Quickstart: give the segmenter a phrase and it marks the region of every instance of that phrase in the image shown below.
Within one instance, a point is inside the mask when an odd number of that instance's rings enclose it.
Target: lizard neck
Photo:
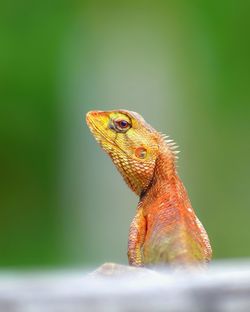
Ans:
[[[140,204],[144,204],[145,210],[157,209],[160,208],[163,203],[165,207],[169,207],[184,208],[191,207],[186,190],[185,189],[182,182],[179,177],[176,170],[175,160],[175,156],[173,154],[168,148],[164,148],[162,152],[158,156],[155,164],[154,175],[152,180],[149,186],[145,192],[141,195],[140,200]]]
[[[147,235],[144,253],[145,261],[149,263],[163,259],[164,256],[155,252],[154,246],[158,246],[161,251],[161,240],[163,245],[169,247],[165,250],[171,250],[170,254],[166,251],[165,260],[170,261],[174,261],[182,263],[189,262],[193,262],[199,260],[206,261],[210,259],[212,253],[208,237],[202,225],[196,216],[193,210],[186,190],[182,182],[177,173],[175,165],[175,160],[171,152],[165,150],[157,157],[153,178],[151,183],[146,192],[141,196],[138,208],[143,208],[143,213],[147,218]]]

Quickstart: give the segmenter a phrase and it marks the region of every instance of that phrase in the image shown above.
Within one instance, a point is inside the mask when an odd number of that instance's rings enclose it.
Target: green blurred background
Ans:
[[[83,121],[87,110],[124,108],[139,112],[157,129],[170,135],[180,146],[179,172],[188,190],[193,206],[209,233],[214,251],[214,258],[250,257],[250,164],[250,56],[250,6],[248,1],[190,1],[183,3],[175,1],[27,1],[1,2],[0,19],[0,70],[1,106],[0,139],[1,143],[0,162],[1,187],[0,202],[0,267],[24,267],[98,265],[106,261],[127,263],[126,253],[128,228],[138,200],[126,186],[108,158],[95,143]]]

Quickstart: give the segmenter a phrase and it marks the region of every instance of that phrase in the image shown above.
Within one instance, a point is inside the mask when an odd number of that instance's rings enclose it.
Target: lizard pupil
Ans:
[[[122,128],[126,128],[128,126],[128,122],[124,120],[120,120],[122,121],[119,121],[119,126]]]

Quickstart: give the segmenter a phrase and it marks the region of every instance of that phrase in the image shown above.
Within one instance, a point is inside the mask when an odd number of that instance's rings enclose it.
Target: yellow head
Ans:
[[[115,111],[91,111],[87,113],[86,118],[87,123],[96,140],[99,142],[102,147],[110,156],[116,166],[128,185],[136,194],[140,195],[145,191],[152,180],[155,166],[155,162],[158,155],[159,143],[163,141],[162,137],[158,132],[145,122],[145,120],[137,113],[124,110],[119,110]]]

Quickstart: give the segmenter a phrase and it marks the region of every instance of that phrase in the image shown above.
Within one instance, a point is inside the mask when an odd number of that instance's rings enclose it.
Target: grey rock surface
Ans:
[[[146,269],[139,269],[113,264],[106,264],[91,273],[84,271],[30,272],[10,272],[4,271],[0,272],[0,312],[39,312],[44,311],[49,312],[108,311],[130,311],[166,311],[181,312],[216,311],[227,312],[231,311],[242,312],[250,312],[250,262],[219,262],[210,266],[207,271],[198,272],[194,270],[192,272],[184,271],[172,272],[168,270],[154,271]]]

